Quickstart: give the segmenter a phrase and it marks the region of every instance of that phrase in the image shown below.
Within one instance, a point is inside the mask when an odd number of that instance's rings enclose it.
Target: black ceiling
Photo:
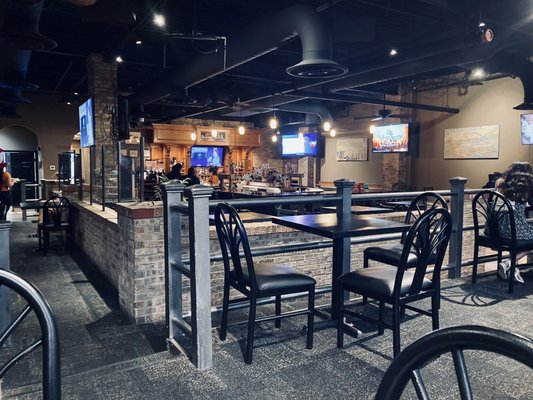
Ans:
[[[29,90],[73,98],[75,92],[79,93],[78,103],[87,96],[87,80],[86,59],[90,53],[101,53],[111,61],[119,54],[124,60],[118,67],[118,92],[129,97],[131,103],[144,104],[144,110],[155,121],[187,116],[214,118],[247,117],[251,119],[271,108],[283,109],[283,103],[293,103],[291,111],[316,106],[325,107],[333,113],[352,102],[380,103],[384,93],[394,94],[401,83],[408,84],[415,91],[432,87],[470,83],[472,68],[489,60],[492,75],[519,74],[504,61],[517,58],[528,67],[532,49],[532,26],[533,4],[528,0],[313,0],[296,2],[288,0],[191,0],[187,1],[167,0],[45,0],[39,23],[39,33],[57,42],[57,47],[45,50],[32,49],[24,80],[37,86],[14,84],[9,74],[13,57],[3,57],[0,84],[3,92],[22,87],[22,96]],[[226,43],[228,50],[242,40],[261,41],[262,34],[252,38],[246,37],[257,22],[266,19],[272,30],[278,29],[280,11],[300,3],[316,11],[331,35],[334,61],[347,68],[349,72],[342,78],[299,78],[288,75],[286,69],[302,61],[302,46],[299,37],[282,40],[279,46],[268,51],[259,50],[248,60],[237,60],[239,65],[225,70],[216,67],[211,75],[182,88],[179,77],[194,73],[196,59],[213,57],[214,62],[220,62],[225,53],[223,37],[232,39]],[[3,33],[12,30],[10,8],[15,3],[34,3],[40,0],[8,0],[2,2]],[[479,22],[484,22],[494,33],[494,40],[483,44]],[[154,11],[166,16],[166,27],[158,28],[151,21]],[[0,32],[0,52],[12,55],[11,45]],[[15,106],[22,102],[3,96],[0,91],[0,105]],[[216,38],[220,40],[191,40],[190,36]],[[393,57],[388,52],[394,47],[399,54]]]

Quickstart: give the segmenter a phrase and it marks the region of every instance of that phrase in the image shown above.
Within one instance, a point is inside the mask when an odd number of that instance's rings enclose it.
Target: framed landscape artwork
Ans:
[[[444,159],[497,159],[499,156],[499,125],[492,125],[490,126],[484,126],[450,129],[446,129],[444,133]]]
[[[367,138],[351,138],[349,139],[337,139],[336,144],[336,161],[364,161],[368,160],[368,142]]]

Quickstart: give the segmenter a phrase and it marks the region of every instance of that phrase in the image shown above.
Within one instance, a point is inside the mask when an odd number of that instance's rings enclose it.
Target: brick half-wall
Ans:
[[[140,324],[165,320],[164,247],[164,230],[161,203],[128,203],[118,204],[116,214],[112,210],[103,212],[97,207],[82,203],[75,204],[76,224],[75,240],[78,246],[109,280],[118,291],[121,306],[131,319]],[[286,263],[314,277],[319,286],[331,284],[332,248],[327,248],[257,257],[253,260]],[[262,247],[274,247],[286,244],[326,240],[318,236],[265,222],[245,224],[252,249]],[[223,283],[223,262],[211,262],[211,289],[213,306],[221,306]],[[374,243],[364,243],[352,246],[351,259],[351,269],[361,268],[363,263],[363,250]],[[473,232],[468,230],[463,237],[463,259],[471,259],[473,254]],[[183,258],[188,260],[188,241],[187,218],[183,218],[182,229]],[[210,255],[221,253],[213,225],[210,229]],[[184,312],[190,311],[189,280],[184,278]],[[464,225],[471,225],[471,199],[467,197],[465,200]],[[403,220],[403,213],[382,214],[381,217],[399,221]],[[462,271],[463,275],[470,273],[469,268]],[[444,264],[449,260],[446,255]]]

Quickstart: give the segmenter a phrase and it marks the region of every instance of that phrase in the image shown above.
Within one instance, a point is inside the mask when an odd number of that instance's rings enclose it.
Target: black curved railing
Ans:
[[[54,315],[48,303],[41,292],[33,285],[18,275],[10,271],[4,269],[0,269],[0,285],[3,285],[12,290],[22,297],[27,303],[22,310],[11,322],[5,329],[0,336],[0,347],[3,346],[15,330],[33,310],[36,314],[41,330],[41,337],[25,348],[21,350],[4,364],[0,366],[0,381],[4,377],[7,372],[22,358],[42,346],[42,364],[43,398],[47,400],[61,399],[60,367],[60,354],[59,339]]]

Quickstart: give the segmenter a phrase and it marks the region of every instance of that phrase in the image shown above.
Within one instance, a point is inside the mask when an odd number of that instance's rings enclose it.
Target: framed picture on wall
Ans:
[[[499,125],[493,125],[489,126],[484,126],[460,128],[450,129],[446,129],[444,133],[444,159],[497,159],[499,156]]]
[[[340,138],[336,140],[336,161],[368,161],[368,142],[367,138]]]

